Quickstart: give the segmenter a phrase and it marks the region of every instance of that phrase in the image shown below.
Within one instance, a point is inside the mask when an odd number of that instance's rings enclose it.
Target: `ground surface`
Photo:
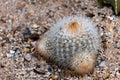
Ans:
[[[120,28],[120,16],[115,16],[113,11],[111,7],[105,7],[101,8],[94,0],[0,0],[0,80],[49,80],[47,79],[54,80],[106,80],[120,80]],[[93,73],[94,74],[84,76],[84,77],[79,76],[75,76],[65,75],[63,75],[68,73],[64,71],[62,71],[56,67],[52,67],[45,62],[42,58],[36,54],[35,47],[33,46],[40,35],[44,34],[44,32],[48,30],[55,21],[63,17],[73,15],[78,15],[80,14],[84,15],[89,18],[96,24],[101,36],[103,49],[97,57],[97,65]],[[34,57],[38,56],[38,58]]]

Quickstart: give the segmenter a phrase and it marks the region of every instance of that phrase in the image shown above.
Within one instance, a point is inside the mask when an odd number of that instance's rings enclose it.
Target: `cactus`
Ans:
[[[41,40],[37,43],[38,50],[41,56],[43,56],[44,59],[58,65],[61,68],[68,68],[76,72],[76,73],[83,74],[90,73],[94,68],[96,60],[96,54],[98,53],[97,51],[100,46],[100,38],[97,29],[95,28],[95,24],[90,20],[85,17],[79,16],[70,16],[66,18],[56,21],[58,22],[52,26],[49,31],[44,34]]]
[[[103,6],[103,4],[108,4],[112,5],[116,14],[118,14],[120,11],[120,0],[97,0],[98,3],[101,3],[99,4]]]

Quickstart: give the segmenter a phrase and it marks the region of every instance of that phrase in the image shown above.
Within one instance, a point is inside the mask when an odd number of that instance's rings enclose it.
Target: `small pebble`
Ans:
[[[107,71],[104,75],[103,73],[103,77],[102,75],[103,79],[104,79],[108,78],[110,75]]]
[[[61,72],[61,69],[58,69],[58,72]]]
[[[32,27],[33,28],[37,28],[40,27],[36,24],[33,24]]]
[[[87,80],[94,80],[90,77],[87,77]]]
[[[1,38],[0,36],[0,40],[3,40],[2,36]]]
[[[19,55],[20,51],[18,48],[15,50],[15,53],[18,53]]]
[[[31,49],[29,48],[25,48],[26,53],[27,52],[31,52]]]
[[[98,65],[101,67],[106,67],[105,61],[103,61]]]
[[[51,73],[50,72],[46,72],[46,75],[49,77]]]
[[[52,67],[49,66],[48,69],[49,72],[52,72],[53,71]]]
[[[16,52],[14,50],[10,50],[10,53],[6,53],[6,55],[8,58],[12,57],[12,55]]]
[[[30,54],[28,52],[25,56],[25,58],[27,61],[31,61],[32,58]]]
[[[25,28],[24,32],[23,33],[24,38],[29,38],[31,34],[31,32],[29,28]]]
[[[49,12],[49,17],[53,17],[54,15],[54,13],[53,12]]]
[[[42,74],[45,75],[45,71],[44,71],[37,69],[33,69],[34,72],[38,74]]]
[[[23,45],[27,48],[30,48],[31,47],[30,44],[25,43],[27,44]]]
[[[12,54],[8,53],[6,54],[7,58],[13,57],[12,56]]]
[[[12,54],[16,52],[14,50],[10,50],[11,55]]]
[[[119,40],[116,45],[117,48],[120,48],[120,40]]]
[[[13,58],[14,60],[18,59],[20,52],[21,51],[17,48],[15,51],[14,55],[13,53]]]

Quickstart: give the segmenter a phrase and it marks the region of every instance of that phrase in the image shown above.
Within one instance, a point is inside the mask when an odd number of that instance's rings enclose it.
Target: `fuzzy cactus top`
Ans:
[[[100,46],[100,37],[96,28],[95,29],[95,24],[89,19],[85,18],[87,17],[79,16],[70,16],[59,20],[51,27],[49,31],[46,32],[38,43],[37,46],[39,52],[41,56],[43,56],[46,60],[58,65],[59,67],[64,68],[68,68],[76,72],[76,73],[83,74],[89,73],[93,70],[95,63],[96,59],[95,58],[97,53],[98,53],[97,51]]]

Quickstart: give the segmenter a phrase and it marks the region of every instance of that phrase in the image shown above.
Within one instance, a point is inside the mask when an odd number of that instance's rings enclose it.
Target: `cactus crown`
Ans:
[[[53,25],[50,29],[45,35],[46,35],[50,38],[51,38],[55,37],[52,35],[56,35],[59,34],[63,36],[64,37],[69,37],[73,38],[77,36],[85,34],[90,34],[88,35],[92,36],[94,44],[96,47],[97,49],[99,45],[100,47],[100,37],[94,23],[89,19],[83,16],[78,16],[80,17],[76,16],[68,16],[68,17],[61,19],[56,22],[56,24],[53,24]]]

